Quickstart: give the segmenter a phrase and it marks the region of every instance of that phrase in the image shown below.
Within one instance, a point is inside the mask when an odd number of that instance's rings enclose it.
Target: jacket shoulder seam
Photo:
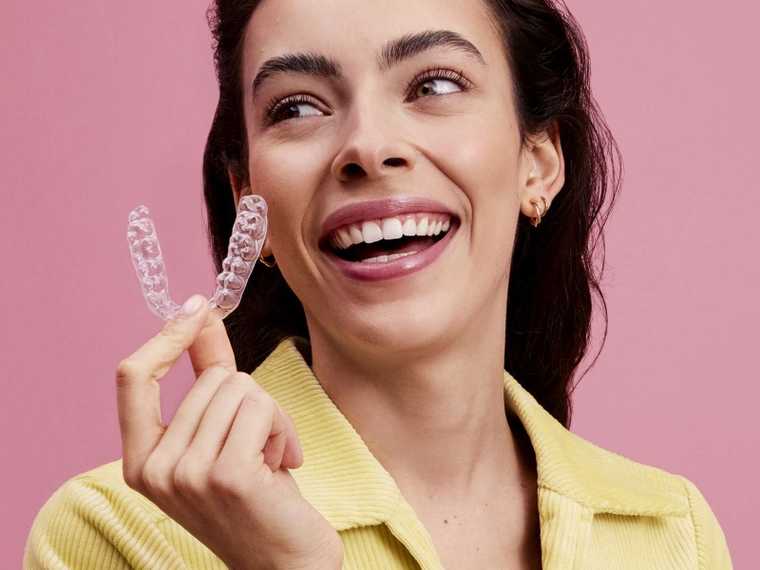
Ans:
[[[703,570],[704,568],[705,555],[700,541],[698,525],[695,515],[695,511],[692,494],[689,488],[690,481],[681,475],[677,475],[678,478],[683,486],[689,505],[689,511],[694,531],[694,538],[697,557],[697,562],[698,570]]]

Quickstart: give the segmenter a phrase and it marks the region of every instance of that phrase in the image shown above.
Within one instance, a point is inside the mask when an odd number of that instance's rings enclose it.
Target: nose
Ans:
[[[334,177],[341,182],[347,183],[365,179],[375,180],[409,171],[414,168],[417,152],[413,146],[403,139],[390,121],[382,117],[382,112],[371,115],[368,109],[361,113],[355,108],[354,113],[349,119],[348,132],[342,145],[333,162],[331,169]]]

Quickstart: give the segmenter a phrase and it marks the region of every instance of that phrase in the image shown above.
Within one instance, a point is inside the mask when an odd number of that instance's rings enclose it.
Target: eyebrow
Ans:
[[[377,63],[379,71],[385,71],[399,63],[423,52],[437,48],[444,48],[458,50],[486,65],[485,59],[475,45],[456,32],[448,30],[429,30],[406,35],[386,43],[381,50]],[[276,75],[287,73],[298,73],[338,80],[344,79],[340,64],[335,60],[313,52],[305,52],[280,55],[267,60],[260,68],[252,84],[252,94],[254,98],[266,80]]]

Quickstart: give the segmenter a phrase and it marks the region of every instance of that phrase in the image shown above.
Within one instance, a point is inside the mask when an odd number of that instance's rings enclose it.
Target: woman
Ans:
[[[590,94],[586,46],[572,17],[547,0],[419,1],[355,2],[351,0],[218,0],[211,14],[220,100],[206,147],[204,177],[212,248],[219,271],[240,197],[254,192],[269,203],[269,235],[242,304],[223,324],[204,308],[176,320],[119,365],[117,379],[124,458],[76,477],[60,488],[38,515],[27,544],[26,567],[71,568],[519,568],[724,569],[732,567],[722,530],[700,491],[684,477],[630,461],[569,432],[571,379],[588,347],[592,289],[601,294],[591,255],[619,187],[613,152],[618,152]],[[168,426],[161,423],[155,383],[187,349],[198,379]],[[613,189],[607,210],[603,209],[610,180]]]

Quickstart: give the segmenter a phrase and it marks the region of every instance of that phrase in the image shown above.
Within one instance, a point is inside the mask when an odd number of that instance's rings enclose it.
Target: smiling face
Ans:
[[[280,271],[305,308],[310,334],[367,349],[413,350],[455,340],[473,327],[473,319],[492,318],[503,320],[510,259],[530,161],[522,151],[512,93],[512,81],[499,36],[484,5],[470,0],[387,0],[357,4],[352,0],[265,0],[255,9],[245,35],[242,68],[244,111],[248,138],[250,191],[264,197],[269,206],[269,233],[264,252],[275,255]],[[421,270],[395,278],[370,281],[348,277],[319,245],[324,222],[331,213],[348,204],[395,197],[423,198],[438,201],[455,216],[455,230],[438,258]],[[282,60],[259,77],[254,94],[252,84],[270,59],[296,54],[302,72],[286,71]]]

